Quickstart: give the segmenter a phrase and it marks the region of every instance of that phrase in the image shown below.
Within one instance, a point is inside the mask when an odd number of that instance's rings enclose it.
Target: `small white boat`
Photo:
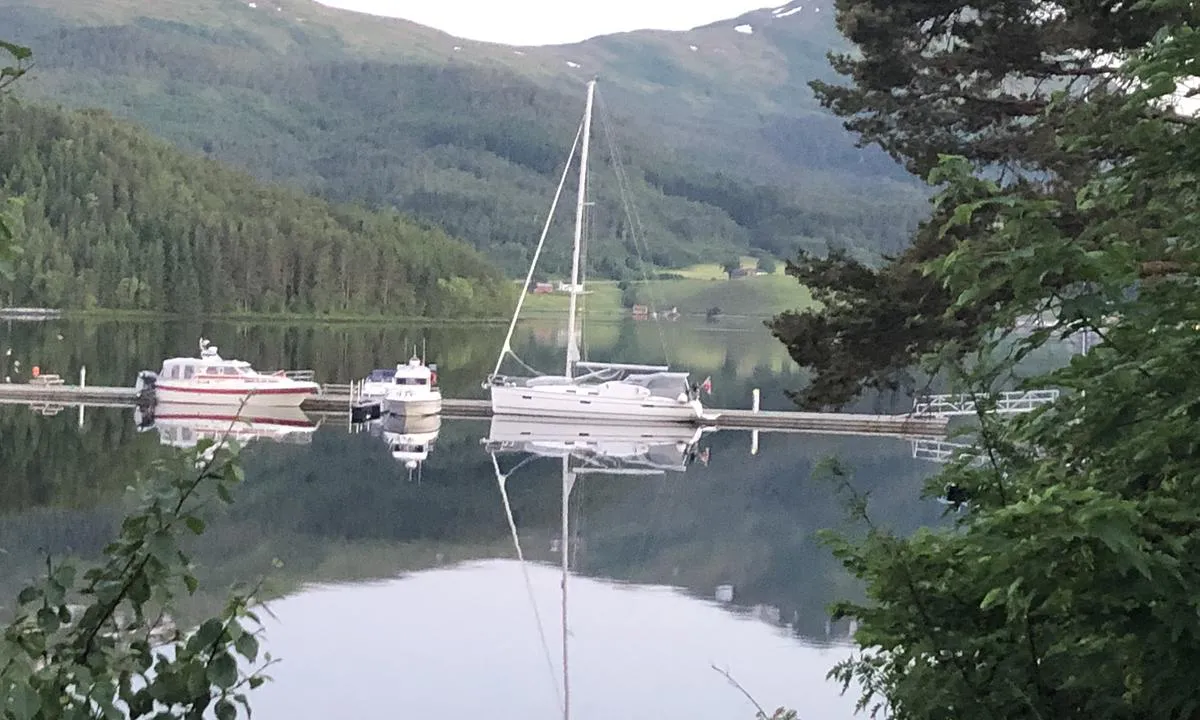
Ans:
[[[155,398],[158,403],[262,407],[298,407],[305,398],[317,392],[319,388],[318,383],[290,378],[282,371],[269,374],[258,373],[245,361],[221,358],[217,348],[201,338],[199,358],[178,357],[164,360],[161,370],[153,380]]]
[[[135,409],[135,421],[140,431],[157,429],[162,444],[180,448],[195,447],[198,442],[206,439],[218,442],[225,438],[243,444],[259,439],[267,439],[278,442],[305,444],[310,442],[317,425],[297,407],[265,407],[239,412],[238,408],[226,406],[200,406],[193,404],[158,403],[150,412]]]
[[[397,365],[391,384],[387,388],[382,401],[382,410],[385,414],[403,417],[411,417],[433,415],[440,413],[442,406],[442,397],[437,384],[436,366],[427,365],[415,355],[405,364]]]
[[[396,370],[392,368],[373,369],[361,382],[359,394],[364,399],[377,400],[382,401],[394,381]]]

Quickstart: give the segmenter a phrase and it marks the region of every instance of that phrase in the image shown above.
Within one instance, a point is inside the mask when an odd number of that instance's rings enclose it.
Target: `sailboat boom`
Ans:
[[[602,370],[606,369],[636,371],[653,372],[667,372],[670,368],[666,365],[652,365],[598,362],[590,362],[580,361],[575,364],[577,368],[593,370]]]

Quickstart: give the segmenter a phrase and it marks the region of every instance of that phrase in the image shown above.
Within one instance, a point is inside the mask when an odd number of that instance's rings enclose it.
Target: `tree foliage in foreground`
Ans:
[[[262,671],[271,661],[268,654],[259,657],[259,628],[252,594],[234,594],[222,613],[187,631],[174,626],[169,616],[174,602],[183,593],[195,593],[198,585],[183,545],[186,537],[203,534],[205,509],[216,500],[231,502],[231,488],[241,481],[241,469],[230,449],[205,440],[193,452],[155,463],[139,484],[142,496],[135,510],[124,519],[117,538],[105,548],[102,562],[85,570],[67,561],[47,560],[45,575],[21,591],[0,641],[0,718],[7,720],[111,720],[123,718],[200,718],[207,709],[219,720],[228,720],[249,709],[245,692],[266,681]]]
[[[1120,106],[1079,104],[1069,99],[1046,110],[1063,113],[1073,131],[1059,139],[1072,153],[1110,155],[1117,147],[1128,161],[1106,167],[1080,183],[1074,199],[1036,198],[977,176],[964,158],[943,158],[934,179],[946,183],[941,210],[950,220],[938,229],[956,240],[950,253],[925,265],[952,300],[949,313],[969,312],[985,302],[994,308],[970,340],[980,349],[967,381],[973,390],[992,388],[1029,351],[1070,333],[1088,330],[1102,340],[1093,350],[1033,383],[1064,388],[1065,397],[1045,410],[1008,421],[983,413],[974,457],[955,462],[929,484],[933,494],[952,483],[966,492],[970,503],[949,528],[925,530],[905,539],[873,524],[862,544],[833,538],[836,553],[867,586],[868,601],[842,605],[838,612],[859,618],[858,652],[834,671],[835,677],[862,690],[861,705],[893,718],[1155,718],[1186,720],[1200,716],[1194,675],[1200,653],[1200,466],[1200,380],[1194,360],[1200,353],[1200,174],[1200,122],[1165,112],[1181,80],[1193,76],[1200,46],[1196,23],[1184,21],[1167,24],[1121,70],[1138,82]],[[1015,338],[1007,329],[1015,317],[1045,310],[1057,312],[1057,326]],[[1060,219],[1073,209],[1086,214],[1087,222],[1066,231]],[[1186,11],[1183,0],[1165,0],[1154,7]],[[870,523],[864,499],[855,508]]]
[[[1123,79],[1112,60],[1144,47],[1164,24],[1186,21],[1194,10],[1185,3],[1163,2],[1048,4],[1035,0],[932,3],[913,0],[841,0],[837,13],[839,27],[860,53],[832,56],[833,66],[851,82],[846,86],[812,83],[823,104],[843,117],[865,144],[877,144],[924,178],[945,154],[956,155],[1000,181],[1015,198],[1055,202],[1054,222],[1062,234],[1077,236],[1096,219],[1093,209],[1077,204],[1078,191],[1102,168],[1130,157],[1126,142],[1082,147],[1061,141],[1075,130],[1080,107],[1118,109],[1124,101]],[[895,390],[910,381],[906,371],[925,353],[955,345],[959,356],[973,349],[978,329],[996,324],[990,304],[961,302],[923,268],[924,263],[951,255],[964,231],[942,232],[958,203],[943,202],[916,233],[908,249],[876,268],[836,252],[824,258],[803,253],[787,270],[822,302],[821,310],[785,313],[770,324],[798,364],[813,369],[814,381],[797,399],[809,406],[844,405],[864,387]],[[1054,288],[1070,281],[1051,268],[1041,282]],[[1000,304],[1010,300],[1001,287],[994,296]]]

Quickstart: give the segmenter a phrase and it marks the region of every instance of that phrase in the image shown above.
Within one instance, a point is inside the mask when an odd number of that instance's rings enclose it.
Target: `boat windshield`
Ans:
[[[675,398],[681,393],[686,394],[690,392],[687,373],[660,372],[648,374],[630,374],[622,380],[627,383],[639,385],[648,389],[652,396],[670,397]]]
[[[205,369],[203,375],[208,376],[246,376],[255,374],[249,367],[229,365],[213,365]]]
[[[429,383],[428,378],[414,377],[408,377],[396,376],[393,382],[398,385],[408,385],[410,386],[425,385]]]
[[[387,383],[393,380],[396,371],[393,369],[375,369],[370,372],[366,379],[369,382],[382,382]]]

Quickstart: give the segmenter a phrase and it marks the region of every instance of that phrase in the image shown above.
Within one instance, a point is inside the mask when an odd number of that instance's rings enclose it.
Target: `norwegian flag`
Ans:
[[[712,390],[711,376],[708,376],[703,382],[700,387],[706,394],[711,394]]]

